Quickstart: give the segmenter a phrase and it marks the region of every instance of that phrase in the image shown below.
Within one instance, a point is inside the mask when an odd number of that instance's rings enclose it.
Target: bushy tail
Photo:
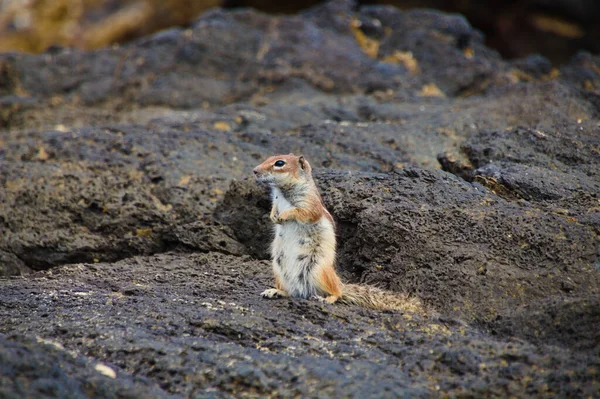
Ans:
[[[342,290],[342,295],[337,302],[356,305],[374,309],[387,310],[394,310],[411,312],[416,313],[425,313],[425,309],[422,303],[418,298],[409,296],[405,294],[387,291],[374,287],[366,285],[348,284],[344,284]]]

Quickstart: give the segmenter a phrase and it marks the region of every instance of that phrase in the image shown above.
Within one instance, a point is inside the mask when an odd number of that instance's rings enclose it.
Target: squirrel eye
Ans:
[[[274,166],[278,167],[282,167],[286,164],[285,163],[283,160],[279,160],[274,163]]]

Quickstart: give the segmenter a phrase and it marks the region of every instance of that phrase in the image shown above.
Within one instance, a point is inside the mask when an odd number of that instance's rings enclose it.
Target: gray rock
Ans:
[[[174,29],[122,46],[87,52],[68,50],[40,55],[0,54],[0,396],[9,397],[99,397],[425,397],[448,396],[499,397],[581,397],[597,395],[600,365],[598,344],[600,144],[598,57],[581,53],[555,75],[539,57],[507,63],[483,44],[483,38],[463,17],[431,11],[405,11],[379,6],[358,7],[352,2],[337,0],[296,15],[269,16],[252,10],[215,10],[204,15],[189,29]],[[326,204],[336,219],[339,242],[338,269],[344,280],[371,284],[421,297],[435,312],[431,315],[412,315],[300,300],[264,301],[258,294],[273,283],[267,253],[271,232],[267,191],[248,179],[253,167],[270,154],[300,152],[310,161]],[[116,379],[97,373],[98,362],[116,371]],[[59,344],[64,350],[38,342],[36,337]]]

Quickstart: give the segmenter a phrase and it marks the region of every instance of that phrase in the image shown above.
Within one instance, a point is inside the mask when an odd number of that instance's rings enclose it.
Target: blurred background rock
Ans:
[[[320,2],[312,0],[300,0],[284,2],[269,0],[39,0],[0,0],[0,52],[14,51],[41,52],[53,46],[72,47],[87,50],[117,43],[122,43],[174,25],[187,26],[203,12],[213,7],[253,7],[269,13],[293,13]],[[487,45],[497,50],[506,58],[519,58],[536,53],[543,55],[555,64],[564,63],[580,49],[596,53],[600,52],[600,0],[399,0],[378,1],[368,0],[359,4],[392,4],[402,9],[417,8],[432,8],[464,14],[472,25],[485,33],[487,40]]]
[[[82,49],[92,49],[116,43],[121,43],[173,25],[186,25],[207,9],[220,5],[220,0],[204,0],[200,1],[188,0],[0,0],[0,51],[11,51],[40,52],[52,46],[76,47]]]

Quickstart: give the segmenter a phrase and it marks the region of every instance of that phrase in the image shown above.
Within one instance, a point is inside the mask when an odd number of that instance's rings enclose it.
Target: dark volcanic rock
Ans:
[[[253,11],[213,11],[187,29],[172,29],[130,44],[87,53],[65,50],[40,55],[0,54],[0,268],[1,396],[55,397],[71,387],[78,397],[238,397],[242,396],[427,397],[592,397],[599,391],[598,296],[600,292],[599,58],[583,53],[557,72],[539,57],[507,63],[482,44],[482,37],[462,17],[430,11],[401,11],[388,7],[356,7],[353,2],[335,1],[294,16],[269,16]],[[312,164],[326,203],[338,222],[340,272],[345,280],[372,284],[421,297],[439,316],[402,314],[298,300],[264,301],[258,294],[272,283],[267,251],[271,236],[267,191],[247,179],[253,167],[271,154],[303,153]],[[101,376],[94,368],[99,362],[116,370],[117,379]],[[35,337],[62,345],[65,350],[49,347]]]
[[[577,121],[558,123],[548,129],[521,127],[500,132],[496,131],[481,131],[462,144],[462,148],[472,166],[461,169],[457,174],[470,181],[478,181],[492,188],[498,195],[510,198],[523,198],[551,211],[569,216],[575,221],[595,226],[596,232],[600,231],[598,202],[600,197],[600,125],[597,119],[578,119]],[[443,166],[448,170],[456,168],[455,164],[451,162]],[[576,136],[566,132],[577,132]]]
[[[26,266],[24,262],[12,253],[0,250],[0,277],[6,277],[15,275],[26,274],[32,271],[30,268]]]
[[[0,209],[0,220],[4,220],[7,232],[0,237],[0,248],[14,254],[29,266],[38,269],[59,264],[97,259],[114,260],[138,253],[149,253],[163,250],[168,247],[163,235],[171,229],[178,229],[175,223],[190,222],[208,213],[225,183],[225,179],[240,165],[232,162],[227,169],[210,162],[211,156],[221,158],[221,153],[212,142],[218,140],[214,133],[198,130],[184,134],[163,128],[155,135],[136,125],[105,128],[85,128],[68,132],[48,131],[39,134],[19,133],[12,136],[0,165],[4,173],[0,178],[5,188]],[[216,241],[229,241],[225,233],[218,229],[212,229]],[[198,165],[203,167],[203,175],[197,176]],[[175,234],[168,241],[179,235]]]
[[[497,55],[483,46],[481,35],[474,31],[463,18],[429,11],[412,11],[403,13],[388,7],[369,7],[354,15],[351,2],[342,2],[331,11],[326,5],[301,17],[273,17],[247,10],[225,12],[221,10],[206,13],[187,31],[175,29],[160,33],[123,48],[108,48],[86,53],[71,50],[39,56],[20,54],[0,55],[0,71],[4,71],[0,93],[12,103],[24,102],[20,98],[42,100],[50,108],[64,108],[65,104],[106,105],[111,109],[144,105],[163,105],[188,108],[225,104],[253,98],[298,77],[321,91],[341,94],[393,90],[404,97],[414,96],[423,85],[435,84],[447,95],[479,92],[492,84],[509,83],[508,71]],[[371,20],[382,26],[385,35],[371,45],[381,50],[374,53],[368,50],[369,39],[351,27],[353,21]],[[4,126],[30,126],[33,122],[26,109],[15,105],[2,116]],[[477,56],[464,56],[465,47],[475,51]],[[338,24],[328,21],[333,10]],[[413,63],[422,65],[414,70]]]
[[[592,395],[598,388],[595,371],[600,365],[597,355],[542,344],[537,346],[514,339],[499,339],[454,322],[393,312],[380,312],[342,305],[325,305],[317,301],[299,300],[262,300],[259,294],[272,280],[268,262],[212,253],[196,255],[164,254],[151,257],[138,257],[110,264],[80,264],[60,267],[23,279],[14,279],[4,283],[0,294],[1,332],[10,333],[34,329],[38,335],[55,339],[70,349],[119,368],[124,380],[130,374],[149,379],[165,391],[178,397],[233,396],[372,397],[430,397],[442,394],[455,394],[499,397],[508,395],[548,397]],[[72,360],[59,357],[56,361],[61,370],[66,368],[65,384],[77,381],[68,367]],[[9,347],[19,345],[19,338],[9,337],[2,342]],[[26,311],[30,317],[20,317]]]
[[[40,338],[28,338],[16,336],[0,337],[0,396],[7,398],[59,398],[63,399],[74,398],[128,398],[132,399],[169,398],[173,397],[152,386],[150,379],[131,376],[121,372],[116,373],[114,368],[81,356],[70,350],[66,350],[61,344]]]
[[[600,330],[596,327],[600,324],[600,296],[596,293],[588,296],[576,298],[553,298],[537,304],[525,306],[518,309],[514,312],[489,324],[494,332],[507,335],[516,335],[535,343],[565,346],[581,351],[587,351],[599,355]],[[568,280],[563,282],[563,290],[570,291],[573,285]]]

